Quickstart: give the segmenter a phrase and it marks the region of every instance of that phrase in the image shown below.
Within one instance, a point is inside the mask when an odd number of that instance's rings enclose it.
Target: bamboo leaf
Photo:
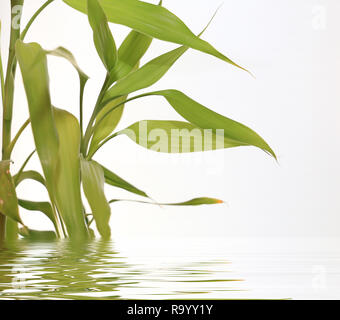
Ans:
[[[81,196],[80,177],[80,158],[79,160],[81,138],[80,133],[80,129],[78,121],[72,114],[62,109],[54,108],[54,117],[59,139],[58,166],[58,174],[55,180],[56,190],[55,196],[57,207],[65,223],[69,236],[79,238],[86,238],[88,234],[83,213],[83,208]]]
[[[124,109],[125,105],[121,104],[127,99],[127,96],[123,96],[113,100],[106,105],[98,114],[96,118],[96,124],[100,121],[100,125],[96,126],[94,130],[93,135],[90,146],[89,153],[97,147],[100,142],[113,132],[119,123],[121,119]],[[106,112],[116,105],[120,104],[120,106],[106,116]]]
[[[118,50],[118,60],[116,65],[110,74],[108,86],[127,75],[131,72],[138,69],[140,60],[144,55],[152,42],[152,38],[136,31],[132,30],[125,39]],[[97,147],[99,143],[114,131],[121,119],[124,109],[124,105],[122,105],[111,113],[102,121],[101,120],[109,109],[113,106],[119,104],[127,99],[127,95],[116,99],[108,103],[98,114],[96,118],[96,122],[101,121],[101,125],[94,130],[92,140],[91,139],[90,151]]]
[[[104,173],[105,181],[108,184],[112,186],[120,188],[130,192],[144,197],[148,197],[148,195],[143,191],[135,187],[111,171],[103,166],[101,166],[102,169]]]
[[[21,219],[19,215],[18,202],[14,184],[12,177],[10,173],[10,160],[0,161],[0,212],[6,216],[19,223],[23,224]]]
[[[25,238],[26,239],[34,241],[51,241],[56,240],[57,237],[55,232],[53,231],[43,231],[30,229],[26,227],[24,227],[19,230],[19,234]]]
[[[139,32],[132,30],[125,39],[121,45],[118,50],[118,60],[116,65],[114,69],[110,75],[110,84],[124,77],[130,73],[135,67],[139,62],[149,48],[152,41],[152,38]]]
[[[101,6],[97,0],[87,0],[87,5],[89,22],[92,28],[93,32],[93,38],[96,49],[98,54],[109,74],[114,68],[116,64],[117,60],[117,51],[115,43],[111,32],[108,23],[107,18]]]
[[[146,148],[157,152],[168,153],[185,153],[207,151],[239,146],[235,141],[225,137],[214,130],[202,129],[190,123],[177,121],[146,120],[138,122],[119,132],[119,134],[125,134],[136,143]]]
[[[117,24],[121,24],[154,38],[179,44],[190,47],[214,56],[237,67],[240,67],[227,57],[215,49],[212,45],[196,36],[179,18],[162,6],[152,4],[136,0],[99,0],[99,1],[109,21]],[[82,0],[62,0],[67,4],[79,11],[87,13],[86,3]]]
[[[80,193],[80,166],[79,162],[80,144],[80,129],[76,118],[69,113],[60,109],[52,108],[49,90],[49,83],[46,54],[37,43],[25,44],[21,41],[17,41],[16,46],[16,53],[22,74],[28,102],[32,129],[36,147],[39,158],[42,165],[47,187],[52,204],[56,205],[59,213],[63,219],[70,237],[81,239],[86,238],[88,234],[82,210],[83,211]]]
[[[111,88],[107,91],[104,97],[104,102],[120,96],[123,96],[128,94],[148,87],[154,84],[164,76],[164,75],[177,60],[187,51],[188,47],[180,47],[176,49],[166,53],[152,60],[139,69],[131,73],[124,78],[119,81]]]
[[[85,85],[85,84],[89,78],[82,70],[79,66],[75,58],[71,52],[65,48],[63,47],[59,47],[53,50],[45,51],[47,54],[62,58],[63,58],[69,61],[76,70],[78,73],[81,83],[81,84]]]
[[[49,90],[49,81],[46,54],[37,43],[24,44],[22,41],[18,40],[16,44],[16,55],[20,66],[28,102],[33,135],[37,151],[43,170],[46,180],[47,187],[49,191],[51,199],[53,199],[55,178],[57,171],[57,163],[59,148],[59,141],[57,132],[54,121]]]
[[[99,164],[94,161],[89,161],[82,159],[81,164],[82,180],[84,192],[91,208],[93,216],[95,220],[98,231],[102,237],[106,239],[110,238],[111,233],[109,223],[111,212],[110,207],[106,199],[104,191],[104,185],[105,181],[104,172],[102,168]]]
[[[175,110],[175,111],[192,124],[202,129],[223,130],[223,134],[226,139],[235,144],[234,146],[256,146],[272,156],[276,159],[276,156],[274,152],[266,142],[256,132],[244,125],[238,122],[223,116],[205,107],[187,96],[181,92],[176,90],[165,90],[161,91],[157,91],[144,94],[129,100],[137,99],[137,98],[156,95],[157,96],[163,96]],[[127,134],[126,133],[123,129],[123,134]],[[117,135],[122,133],[120,131]]]
[[[27,200],[19,199],[18,202],[21,207],[27,210],[32,211],[39,211],[45,214],[51,221],[56,229],[57,229],[57,223],[55,218],[53,209],[50,203],[48,202],[35,202]]]
[[[195,198],[191,200],[183,202],[175,203],[161,203],[142,201],[137,200],[121,199],[113,199],[108,202],[111,203],[122,201],[135,202],[145,204],[157,205],[164,206],[197,206],[204,205],[221,204],[225,202],[223,201],[218,199],[205,197],[201,197],[199,198]]]
[[[24,171],[14,176],[13,179],[15,182],[15,187],[16,187],[22,182],[25,180],[30,179],[38,182],[45,186],[46,186],[46,183],[44,178],[39,172],[31,170],[27,171]]]

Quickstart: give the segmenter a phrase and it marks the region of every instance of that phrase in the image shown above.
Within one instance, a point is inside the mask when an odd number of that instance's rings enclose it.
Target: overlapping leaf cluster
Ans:
[[[88,20],[93,32],[93,41],[99,57],[106,69],[106,77],[89,121],[85,129],[83,118],[83,95],[88,77],[79,67],[72,54],[64,48],[46,52],[38,43],[25,43],[19,39],[15,45],[15,54],[21,70],[29,107],[30,121],[34,138],[36,151],[41,163],[43,175],[35,171],[25,171],[26,161],[18,173],[12,178],[8,177],[9,161],[0,163],[0,177],[8,186],[8,190],[12,190],[25,179],[33,179],[44,185],[48,191],[50,202],[35,202],[16,198],[15,191],[8,200],[12,203],[6,206],[0,202],[0,211],[11,219],[21,222],[17,207],[19,205],[29,210],[38,210],[46,214],[53,223],[58,237],[67,237],[84,240],[92,235],[91,224],[93,220],[101,236],[105,238],[110,238],[109,218],[111,213],[110,204],[120,199],[108,200],[103,189],[105,184],[121,188],[144,198],[149,201],[139,200],[135,201],[151,203],[147,193],[137,188],[97,162],[92,157],[106,143],[119,135],[125,134],[144,147],[153,148],[140,137],[139,129],[141,124],[146,125],[149,131],[158,128],[170,134],[174,129],[179,130],[186,129],[201,132],[207,129],[212,130],[212,135],[217,135],[217,130],[223,129],[223,143],[210,145],[210,150],[242,146],[256,146],[275,157],[274,153],[267,143],[256,133],[246,126],[214,112],[177,90],[161,90],[130,96],[140,90],[151,86],[161,79],[176,61],[190,48],[209,54],[235,66],[243,69],[208,43],[197,36],[176,16],[161,5],[155,5],[136,0],[63,0],[66,4],[88,15]],[[80,110],[79,119],[70,113],[53,106],[50,95],[47,58],[50,54],[68,59],[78,72],[80,81]],[[121,131],[116,130],[124,109],[129,101],[151,96],[162,96],[169,104],[185,121],[142,120]],[[156,58],[141,66],[141,60],[154,38],[178,44],[179,47]],[[109,27],[109,22],[123,25],[133,29],[118,48]],[[219,199],[205,198],[198,198],[184,202],[164,205],[196,205],[221,203]],[[172,152],[196,152],[190,145],[185,148],[181,145],[174,148],[162,148],[157,151]],[[82,187],[91,210],[89,215],[84,208],[81,187]],[[30,230],[25,227],[21,233],[25,236],[29,236]],[[6,198],[2,187],[0,188],[0,198]]]

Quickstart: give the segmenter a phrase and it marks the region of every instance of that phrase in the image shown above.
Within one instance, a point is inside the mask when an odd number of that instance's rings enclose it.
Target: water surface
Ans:
[[[340,251],[336,245],[317,241],[308,246],[296,240],[264,241],[257,241],[245,239],[197,238],[190,239],[124,239],[117,242],[96,241],[88,243],[77,244],[66,241],[40,243],[21,240],[7,245],[7,248],[0,251],[0,299],[253,299],[284,299],[291,298],[314,299],[319,298],[340,299]]]

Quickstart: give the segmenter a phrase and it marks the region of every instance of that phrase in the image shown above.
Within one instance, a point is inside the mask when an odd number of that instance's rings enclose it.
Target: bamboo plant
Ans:
[[[105,183],[123,189],[146,199],[135,201],[153,203],[146,192],[134,186],[109,169],[94,160],[95,152],[119,135],[126,135],[138,144],[151,150],[170,153],[204,151],[241,146],[256,146],[276,158],[274,153],[267,143],[251,129],[205,107],[178,90],[165,90],[136,94],[140,90],[150,87],[163,77],[179,58],[190,48],[203,52],[241,69],[245,70],[201,38],[202,33],[197,36],[175,15],[163,7],[162,3],[156,5],[136,0],[62,0],[65,4],[88,15],[89,24],[93,32],[93,42],[99,57],[105,68],[106,74],[89,122],[84,124],[83,111],[83,98],[88,76],[80,68],[71,52],[61,47],[54,50],[45,50],[37,43],[25,43],[24,38],[35,19],[53,0],[48,0],[36,12],[22,31],[12,26],[9,47],[9,55],[5,75],[0,62],[2,103],[3,107],[2,158],[0,165],[0,237],[15,238],[20,234],[26,237],[53,237],[83,240],[93,237],[92,222],[105,240],[111,236],[109,222],[111,211],[110,205],[120,199],[107,200],[104,190]],[[53,106],[50,95],[47,58],[51,54],[68,60],[78,73],[80,85],[79,113],[78,117],[65,110]],[[116,130],[124,109],[130,101],[161,95],[185,121],[142,120],[123,130]],[[28,103],[29,118],[14,137],[11,129],[13,108],[14,82],[17,63],[20,67]],[[11,169],[12,151],[24,129],[29,126],[32,131],[35,145],[34,150],[23,163],[19,171],[14,174]],[[19,207],[44,213],[53,223],[56,232],[37,232],[24,226],[19,211]],[[49,202],[37,202],[21,199],[16,192],[16,187],[27,178],[45,186],[49,196]],[[142,65],[141,61],[154,38],[178,44],[177,48],[161,55]],[[118,48],[109,27],[109,22],[129,27],[131,31]],[[212,198],[197,198],[184,202],[164,205],[193,205],[214,204],[222,202]],[[36,151],[41,164],[42,173],[25,168]],[[202,142],[200,147],[193,143],[191,138],[202,137],[208,132],[212,143]],[[148,136],[155,130],[161,133],[156,148],[154,141],[149,141]],[[14,6],[24,5],[24,0],[11,0],[12,15]],[[82,188],[92,213],[87,213],[82,196]],[[183,139],[182,132],[189,132],[189,139]]]

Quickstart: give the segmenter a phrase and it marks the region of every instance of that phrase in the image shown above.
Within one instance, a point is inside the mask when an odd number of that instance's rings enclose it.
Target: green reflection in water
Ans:
[[[134,264],[128,263],[129,259],[115,252],[113,242],[95,241],[84,243],[77,243],[65,241],[59,241],[43,243],[20,240],[6,245],[0,252],[0,299],[141,299],[190,298],[194,297],[203,299],[214,293],[226,292],[241,290],[236,284],[241,280],[225,278],[228,262],[218,261],[206,261],[191,263],[186,262],[155,267],[152,262]],[[217,266],[220,270],[222,265],[223,277],[218,278],[219,273],[215,270],[210,272]]]

